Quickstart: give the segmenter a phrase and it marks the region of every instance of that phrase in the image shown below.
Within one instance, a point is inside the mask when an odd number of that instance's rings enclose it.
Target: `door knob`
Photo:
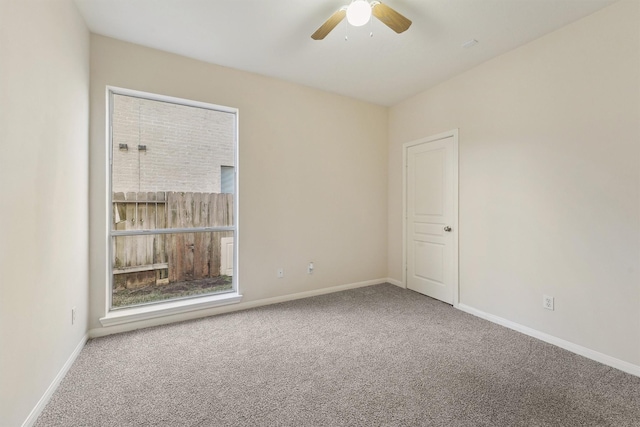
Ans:
[[[445,226],[444,229],[445,232],[451,232],[451,230],[452,230],[450,226]]]

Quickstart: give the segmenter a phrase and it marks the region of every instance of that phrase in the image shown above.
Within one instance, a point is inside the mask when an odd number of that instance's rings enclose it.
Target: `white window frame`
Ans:
[[[111,86],[106,86],[106,148],[107,152],[106,183],[107,219],[106,230],[107,254],[106,261],[107,265],[105,317],[99,319],[103,326],[108,326],[149,319],[240,302],[242,297],[239,291],[238,251],[239,233],[238,213],[239,185],[238,127],[239,113],[238,109],[224,106]],[[183,229],[157,229],[146,231],[118,231],[112,229],[113,212],[112,205],[112,183],[113,149],[112,124],[113,100],[114,95],[130,96],[144,99],[218,111],[233,114],[235,118],[234,125],[234,156],[235,162],[234,191],[234,225],[222,227],[203,227]],[[186,298],[161,301],[143,305],[112,309],[113,268],[112,261],[112,239],[117,236],[148,234],[199,232],[210,232],[212,231],[233,231],[234,235],[232,291],[219,294],[196,296]]]

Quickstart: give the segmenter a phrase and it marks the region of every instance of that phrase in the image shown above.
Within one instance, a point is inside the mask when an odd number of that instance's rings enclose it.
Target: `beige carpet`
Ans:
[[[384,284],[192,321],[90,340],[37,422],[36,427],[71,426],[503,426],[640,426],[640,379],[467,314],[419,294]]]

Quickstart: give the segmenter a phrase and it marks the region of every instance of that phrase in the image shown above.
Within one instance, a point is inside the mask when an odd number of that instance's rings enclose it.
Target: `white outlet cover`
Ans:
[[[554,310],[554,297],[546,295],[543,295],[543,308],[550,310]]]

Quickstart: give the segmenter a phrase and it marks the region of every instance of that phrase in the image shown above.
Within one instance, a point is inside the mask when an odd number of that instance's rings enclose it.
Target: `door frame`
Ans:
[[[459,237],[458,228],[459,224],[458,207],[459,179],[458,175],[459,171],[459,159],[458,155],[459,137],[459,129],[454,129],[439,134],[416,140],[409,142],[403,144],[402,188],[403,196],[403,214],[402,219],[403,223],[402,250],[402,283],[404,288],[407,289],[407,236],[408,226],[407,222],[408,210],[407,184],[408,164],[408,151],[410,147],[429,143],[442,140],[448,138],[452,138],[453,150],[453,180],[452,184],[453,198],[452,226],[453,230],[452,242],[453,246],[452,274],[453,286],[453,307],[458,307],[459,301]]]

